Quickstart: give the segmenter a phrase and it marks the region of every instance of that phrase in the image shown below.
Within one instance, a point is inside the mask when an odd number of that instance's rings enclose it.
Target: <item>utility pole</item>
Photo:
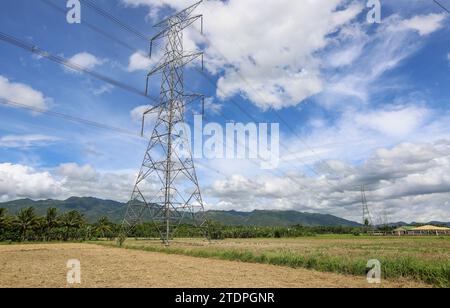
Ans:
[[[161,240],[168,246],[178,226],[182,224],[188,224],[201,228],[206,237],[207,224],[204,212],[204,207],[191,150],[190,137],[183,135],[182,130],[185,123],[184,118],[186,106],[198,100],[204,101],[204,96],[199,94],[184,94],[184,67],[189,63],[201,57],[203,64],[203,52],[185,52],[183,46],[183,30],[199,19],[203,27],[203,15],[193,15],[194,10],[200,5],[201,1],[159,22],[154,26],[162,30],[150,40],[150,58],[152,54],[154,42],[161,39],[165,41],[164,56],[147,75],[146,95],[148,91],[149,77],[161,72],[160,101],[157,107],[150,108],[143,114],[142,125],[142,134],[144,134],[145,117],[154,112],[157,116],[155,126],[124,218],[119,242],[121,245],[128,235],[143,221],[151,221],[159,233]]]

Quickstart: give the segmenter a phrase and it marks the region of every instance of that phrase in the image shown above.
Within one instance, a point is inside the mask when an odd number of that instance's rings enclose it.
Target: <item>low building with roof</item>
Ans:
[[[427,225],[423,226],[419,226],[421,227],[413,226],[403,226],[396,228],[393,232],[394,235],[402,236],[405,235],[417,236],[424,235],[450,235],[450,228],[434,226],[432,225]]]
[[[402,226],[400,227],[399,227],[394,230],[393,229],[393,234],[396,235],[400,236],[405,235],[413,235],[412,232],[412,230],[416,228],[415,226]]]

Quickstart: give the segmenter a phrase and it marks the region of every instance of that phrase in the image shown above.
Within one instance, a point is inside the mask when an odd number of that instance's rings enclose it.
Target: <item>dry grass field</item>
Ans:
[[[197,287],[201,288],[210,287],[281,287],[285,288],[310,287],[375,287],[366,282],[364,277],[318,272],[311,270],[270,265],[211,259],[136,250],[113,248],[90,244],[28,244],[26,245],[0,245],[0,287],[54,287],[59,288],[68,287],[66,279],[67,270],[66,264],[69,259],[78,259],[81,263],[81,287]],[[396,280],[388,281],[384,280],[380,287],[427,287],[422,283],[410,280]]]
[[[363,237],[333,235],[323,236],[288,239],[229,239],[221,241],[214,241],[210,243],[200,240],[190,240],[186,239],[174,241],[169,248],[162,247],[159,241],[151,241],[128,239],[124,246],[128,248],[156,252],[164,252],[172,254],[227,260],[237,260],[252,263],[259,263],[311,269],[327,272],[364,276],[367,260],[376,259],[381,262],[383,277],[389,279],[405,278],[427,283],[434,286],[443,287],[450,287],[450,237]]]
[[[450,259],[450,237],[356,237],[354,236],[326,235],[324,236],[284,239],[229,239],[218,241],[212,241],[209,243],[203,240],[193,239],[186,239],[176,240],[172,242],[171,248],[175,249],[179,248],[199,250],[207,248],[208,250],[221,251],[231,250],[246,251],[257,253],[276,251],[276,252],[285,251],[307,255],[321,254],[324,255],[345,257],[353,259],[358,258],[366,260],[370,258],[394,258],[405,257],[418,258],[436,263],[448,262]],[[161,247],[159,240],[137,240],[131,239],[126,242],[127,246],[138,247],[146,246],[153,247]]]

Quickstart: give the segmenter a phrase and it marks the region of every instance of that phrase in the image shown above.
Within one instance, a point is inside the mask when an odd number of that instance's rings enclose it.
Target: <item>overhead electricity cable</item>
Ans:
[[[279,120],[297,137],[314,156],[333,173],[334,173],[326,161],[323,160],[312,147],[308,145],[308,144],[291,126],[279,113],[276,109],[272,109],[272,110]],[[263,101],[267,102],[266,99],[259,94],[259,91],[255,90],[251,84],[242,74],[238,69],[234,67],[226,56],[212,44],[211,40],[210,40],[204,35],[204,39],[208,45],[216,51],[219,55],[221,57],[228,63],[229,63],[231,68],[233,68],[235,72],[243,82],[245,82]],[[312,166],[307,166],[310,171],[319,176],[321,174],[316,171]],[[287,153],[291,155],[298,156],[296,154],[290,151],[287,147],[282,144],[284,148],[289,152]],[[243,112],[248,116],[254,121],[254,117],[247,112]],[[240,108],[242,112],[244,108]],[[198,31],[200,30],[193,27]]]
[[[116,17],[102,9],[89,0],[81,0],[84,2],[103,16],[108,18],[126,30],[137,35],[139,37],[148,42],[149,38],[141,33],[130,26],[121,21]],[[332,175],[334,172],[326,161],[324,161],[316,151],[297,133],[285,119],[281,116],[277,110],[273,109],[274,113],[279,120],[289,129],[312,154],[318,158],[320,163],[327,168]],[[208,38],[204,35],[204,40],[226,61],[229,63],[231,63],[223,53],[216,48]],[[235,68],[235,70],[238,75],[248,86],[253,87],[243,75]],[[235,104],[241,111],[252,119],[256,122],[252,116],[243,108],[239,104]],[[436,4],[448,13],[450,13],[450,10],[446,8],[443,4],[436,0],[433,0]],[[321,175],[315,169],[306,165],[310,171],[317,175]],[[295,153],[288,151],[291,156],[298,157]],[[258,94],[258,91],[253,91],[256,93],[265,101],[265,100],[262,96]],[[204,72],[199,70],[202,74],[206,77]],[[130,46],[123,45],[131,50]],[[199,30],[194,27],[197,31]],[[214,84],[216,87],[218,86]],[[47,1],[49,0],[42,0]],[[115,40],[114,38],[111,39]]]
[[[101,129],[103,129],[118,133],[129,135],[135,137],[139,137],[139,135],[133,131],[108,125],[98,122],[70,115],[63,113],[52,111],[46,109],[28,105],[23,103],[20,103],[16,101],[0,98],[0,104],[11,107],[15,108],[19,108],[33,112],[59,118],[63,120],[69,121]]]
[[[82,0],[85,2],[89,2],[89,6],[99,12],[105,12],[102,15],[108,18],[117,23],[118,18],[107,12],[90,1],[86,0]],[[255,122],[258,122],[258,120],[241,106],[233,99],[230,99],[235,106],[252,120]],[[218,90],[223,92],[223,90],[218,87],[216,83],[211,80],[209,76],[201,70],[197,69],[205,78],[207,80]],[[298,160],[309,170],[316,175],[320,176],[320,174],[312,167],[303,160],[297,157]],[[283,147],[289,154],[297,156],[296,154],[289,151],[288,147],[284,143],[280,143]],[[228,61],[224,55],[214,47],[210,41],[206,37],[205,39],[209,42],[208,44],[212,46],[216,51],[220,53],[225,60]],[[132,29],[134,28],[122,22],[118,23],[124,27],[122,28],[128,29]],[[328,184],[337,187],[337,186],[330,183],[328,179],[325,179]],[[148,41],[147,37],[140,36],[143,40]],[[243,78],[243,76],[240,77]]]
[[[435,3],[448,13],[450,14],[450,10],[441,3],[439,1],[435,0],[433,0]]]
[[[289,150],[287,146],[284,143],[280,142],[280,144],[288,153],[288,154],[292,155],[298,160],[309,170],[313,173],[318,176],[320,176],[319,172],[318,172],[311,166],[305,161],[301,158],[298,157],[298,155]],[[232,98],[229,99],[233,104],[253,121],[258,123],[258,120],[250,113],[246,110],[238,103]],[[215,86],[218,91],[223,93],[223,90],[219,87],[217,86],[215,82],[211,80],[211,78],[202,71],[198,69],[196,70],[200,73],[201,73],[204,78],[210,83]],[[337,189],[338,189],[339,192],[343,192],[341,188],[336,185],[331,183],[326,177],[325,179],[326,183],[331,186]]]
[[[96,32],[109,39],[120,45],[125,48],[136,53],[141,53],[144,57],[148,57],[148,54],[144,52],[140,49],[135,47],[111,34],[103,30],[97,26],[89,22],[85,17],[80,25],[88,28],[95,32]],[[41,2],[45,4],[49,7],[65,16],[66,16],[67,12],[65,9],[57,5],[51,0],[41,0]],[[148,39],[142,40],[148,43]],[[157,47],[160,45],[159,43],[154,46]],[[141,38],[141,36],[138,37]]]
[[[112,126],[102,123],[70,115],[63,113],[52,111],[46,109],[33,106],[2,98],[0,98],[0,104],[11,107],[16,108],[27,110],[36,113],[43,114],[61,119],[67,121],[85,125],[99,129],[112,131],[113,132],[127,135],[142,139],[142,136],[130,130],[125,129]],[[222,172],[212,167],[202,163],[198,163],[203,167],[223,176],[227,178],[228,176]],[[275,197],[279,198],[279,196],[273,195]],[[191,125],[193,123],[186,122]]]
[[[93,1],[89,0],[79,0],[94,10],[99,14],[109,19],[125,30],[148,42],[150,42],[150,37],[135,29],[135,28],[128,25],[121,21],[121,20],[105,10],[97,6]]]
[[[79,72],[85,73],[95,78],[132,93],[142,96],[151,100],[155,104],[159,101],[159,99],[148,95],[140,90],[132,86],[116,80],[106,76],[82,66],[62,57],[54,55],[46,51],[41,49],[35,45],[29,43],[4,33],[0,31],[0,40],[33,53],[37,55]],[[153,106],[153,108],[157,108],[163,105],[161,103]]]
[[[149,37],[141,33],[131,26],[121,21],[116,17],[95,4],[90,0],[80,0],[83,2],[106,18],[108,18],[126,30],[134,34],[147,42],[150,41]],[[326,161],[323,160],[319,155],[291,126],[279,113],[277,110],[273,109],[274,113],[277,117],[305,146],[318,160],[322,165],[326,167],[331,174],[334,174],[334,172]],[[291,155],[298,159],[313,173],[318,176],[320,176],[320,174],[317,170],[300,159],[297,154],[290,151],[288,147],[282,143],[281,144],[290,156]],[[210,47],[212,47],[226,62],[231,63],[223,53],[215,47],[209,39],[204,35],[204,39]],[[231,101],[246,115],[255,122],[258,122],[253,116],[233,100]],[[249,87],[253,88],[250,83],[241,73],[241,72],[232,66],[237,74]],[[266,101],[257,91],[253,91],[256,93],[265,101]],[[208,78],[205,73],[201,71],[202,75]],[[213,83],[215,87],[221,91],[217,85]],[[126,47],[133,49],[130,45]],[[198,28],[193,28],[199,31]],[[49,0],[42,0],[47,2]],[[332,185],[337,186],[333,184]]]
[[[142,136],[130,130],[125,129],[112,126],[102,123],[70,115],[63,113],[51,111],[46,109],[28,105],[14,101],[2,98],[0,98],[0,104],[14,108],[18,108],[41,114],[43,114],[61,119],[63,120],[85,125],[99,129],[111,131],[117,133],[123,134],[137,138],[142,139]],[[226,178],[229,176],[222,172],[212,167],[202,163],[197,163],[201,166],[214,172]],[[267,193],[268,195],[272,195],[274,197],[281,198],[275,194]],[[187,122],[187,123],[192,125],[192,123]]]
[[[120,25],[125,29],[131,32],[135,32],[129,29],[133,29],[133,27],[127,25],[111,14],[100,8],[90,1],[86,0],[83,0],[83,2],[89,2],[89,6],[94,9],[98,12],[102,12],[103,16],[108,18]],[[241,106],[231,98],[232,103],[241,111],[245,114],[251,119],[255,122],[258,122],[258,120]],[[310,166],[303,160],[298,158],[302,163],[308,169],[316,175],[320,175],[314,168]],[[211,80],[203,71],[197,70],[200,71],[205,78],[216,88],[220,91],[222,91],[215,82],[211,81]],[[142,35],[136,35],[147,42],[148,40],[146,36]],[[108,34],[107,37],[117,42],[117,39],[112,36]],[[289,152],[287,146],[282,143],[280,144]],[[127,46],[128,49],[138,50],[130,46]],[[327,178],[326,181],[329,185],[331,185],[328,180]],[[209,43],[214,49],[214,46],[209,42]],[[293,181],[300,185],[296,180]],[[222,53],[216,49],[221,55]],[[223,56],[226,61],[225,55]],[[153,109],[155,109],[159,106],[157,106]],[[293,153],[289,154],[297,155]],[[42,0],[45,1],[47,0]],[[337,185],[332,185],[335,186]]]
[[[103,30],[91,23],[90,23],[84,19],[83,18],[82,26],[85,26],[98,33],[108,38],[118,44],[134,52],[138,52],[139,50],[131,46],[127,43],[117,38]],[[41,2],[42,2],[56,11],[60,12],[64,17],[67,13],[67,11],[49,0],[41,0]]]
[[[136,88],[132,86],[113,79],[82,66],[72,62],[69,60],[59,56],[53,55],[46,51],[41,49],[35,45],[29,43],[4,33],[0,31],[0,40],[1,40],[12,45],[14,45],[42,57],[57,63],[65,66],[73,70],[81,72],[89,75],[97,79],[101,80],[114,86],[116,86],[125,90],[150,99],[156,103],[157,99],[148,96],[143,92]]]

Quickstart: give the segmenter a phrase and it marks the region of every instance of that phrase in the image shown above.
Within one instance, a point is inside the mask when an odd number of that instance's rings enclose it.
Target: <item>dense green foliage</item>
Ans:
[[[14,216],[8,216],[5,209],[0,209],[0,241],[77,241],[90,240],[98,238],[107,238],[112,239],[119,236],[120,225],[111,222],[105,217],[100,218],[97,222],[91,224],[87,222],[84,216],[77,211],[73,210],[59,215],[56,208],[49,208],[44,216],[38,216],[32,206],[21,210]],[[210,221],[208,230],[196,228],[188,225],[183,225],[176,229],[175,237],[203,237],[207,233],[211,239],[242,238],[283,238],[307,236],[330,233],[339,234],[358,234],[364,230],[359,228],[349,227],[305,227],[300,225],[288,227],[267,227],[245,226],[225,226],[219,223]],[[144,223],[137,226],[129,236],[139,238],[159,238],[159,232],[152,223]]]
[[[76,211],[70,211],[60,215],[55,208],[49,208],[45,216],[38,216],[33,207],[21,209],[18,214],[14,216],[8,216],[5,209],[0,209],[0,241],[12,241],[16,242],[33,241],[80,241],[93,239],[101,237],[107,237],[114,238],[119,230],[118,226],[109,222],[107,218],[103,218],[94,224],[87,224],[83,215]]]
[[[218,223],[210,222],[210,235],[211,239],[242,238],[291,238],[309,236],[313,236],[319,234],[350,234],[363,232],[363,228],[345,227],[307,227],[299,225],[288,227],[266,227],[244,226],[225,226]]]

